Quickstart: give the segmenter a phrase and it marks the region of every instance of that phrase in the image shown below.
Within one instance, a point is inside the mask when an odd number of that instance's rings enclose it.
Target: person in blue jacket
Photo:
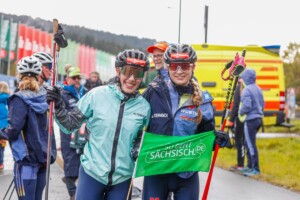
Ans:
[[[151,109],[150,121],[146,131],[156,134],[161,134],[173,136],[185,136],[210,131],[215,129],[215,125],[212,101],[213,99],[208,92],[200,90],[197,81],[193,78],[193,74],[195,67],[195,63],[197,59],[196,53],[192,47],[186,44],[170,44],[164,54],[164,61],[166,64],[170,79],[155,78],[143,94],[144,98],[150,103]],[[163,200],[168,198],[168,193],[173,192],[175,200],[199,200],[199,177],[197,172],[181,172],[176,173],[148,176],[144,177],[143,196],[143,200],[158,199]],[[223,148],[229,139],[226,133],[219,131],[215,131],[216,137],[215,141]]]
[[[8,85],[5,81],[0,81],[0,129],[5,128],[8,126],[8,113],[7,100],[9,96],[10,93]],[[4,167],[4,152],[6,145],[6,140],[0,140],[0,169],[1,171]]]
[[[116,72],[118,80],[115,84],[111,84],[94,88],[81,98],[75,107],[70,111],[66,109],[60,93],[58,87],[52,87],[47,89],[47,102],[55,101],[55,116],[58,124],[64,133],[69,133],[80,128],[85,121],[88,134],[88,139],[81,157],[81,166],[79,170],[79,176],[75,200],[97,200],[101,199],[112,200],[131,198],[130,193],[131,178],[133,173],[136,148],[138,148],[144,128],[148,124],[150,112],[150,104],[142,97],[138,91],[145,73],[149,67],[149,61],[144,53],[138,50],[128,49],[117,55],[115,62]]]
[[[79,138],[79,134],[78,131],[74,132],[71,134],[66,134],[60,129],[61,147],[61,151],[64,163],[64,176],[62,180],[66,185],[70,198],[73,199],[75,198],[76,188],[76,181],[78,177],[80,164],[80,157],[82,150],[84,146],[85,138],[84,136]],[[81,75],[79,67],[74,66],[69,68],[68,73],[66,79],[68,85],[64,85],[61,93],[62,97],[65,107],[68,111],[72,110],[76,105],[79,100],[86,92],[86,91],[81,83]],[[82,145],[78,144],[78,139],[83,139]]]
[[[241,170],[244,176],[252,176],[260,174],[259,161],[258,150],[256,144],[256,136],[258,131],[262,125],[263,111],[265,104],[264,99],[261,88],[256,84],[256,73],[254,69],[247,68],[240,76],[244,83],[245,87],[242,92],[241,97],[241,103],[239,109],[239,116],[244,116],[245,120],[244,125],[244,131],[246,142],[248,152],[250,155],[248,159],[248,165],[245,169]]]
[[[19,75],[19,91],[14,94],[8,99],[9,117],[7,129],[2,129],[0,133],[0,139],[4,139],[9,140],[13,156],[15,162],[14,167],[14,183],[19,199],[26,200],[41,200],[43,191],[46,183],[46,170],[48,138],[48,132],[47,115],[48,105],[46,101],[46,90],[41,89],[38,82],[38,77],[42,71],[42,64],[36,57],[23,57],[17,64],[17,68]],[[56,149],[55,138],[53,137],[52,143],[51,160],[52,164],[56,158]]]

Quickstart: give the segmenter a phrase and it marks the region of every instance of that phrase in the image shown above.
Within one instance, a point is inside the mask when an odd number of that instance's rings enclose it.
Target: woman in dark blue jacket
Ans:
[[[14,183],[19,199],[26,200],[41,200],[43,191],[46,183],[46,172],[47,150],[48,137],[47,124],[47,115],[48,105],[46,102],[46,95],[45,90],[40,89],[38,83],[38,77],[41,73],[42,69],[42,65],[38,59],[34,57],[24,57],[18,62],[17,69],[20,76],[19,88],[20,90],[8,99],[9,116],[8,127],[7,129],[2,129],[0,133],[0,139],[7,139],[10,143],[15,163],[14,166]],[[55,162],[56,154],[55,138],[53,136],[52,144],[51,163]]]
[[[213,99],[208,92],[204,92],[200,91],[197,81],[192,78],[197,58],[196,53],[191,46],[184,44],[171,44],[164,54],[164,60],[167,66],[170,79],[164,79],[159,76],[149,85],[143,96],[147,99],[151,106],[151,110],[150,121],[147,130],[148,132],[173,136],[186,136],[208,131],[215,130],[215,124],[212,103]],[[175,200],[199,200],[199,180],[198,173],[194,172],[181,172],[176,173],[148,176],[144,177],[143,196],[143,200],[156,199],[164,200],[168,198],[168,193],[173,192]],[[227,143],[228,139],[227,134],[220,132],[215,132],[216,136],[216,142],[222,147]]]

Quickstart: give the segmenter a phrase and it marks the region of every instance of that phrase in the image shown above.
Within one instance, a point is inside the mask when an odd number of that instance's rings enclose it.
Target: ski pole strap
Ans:
[[[225,81],[230,80],[231,76],[230,72],[229,74],[225,79],[224,75],[227,70],[230,69],[231,65],[232,67],[233,61],[232,59],[230,62],[229,60],[228,64],[227,62],[224,68],[221,73],[221,78]]]
[[[242,55],[243,56],[239,56],[239,55],[240,54],[236,53],[235,59],[228,62],[225,66],[221,73],[221,76],[224,81],[231,80],[229,79],[233,76],[236,77],[240,75],[244,70],[246,68],[246,64],[244,60],[245,54],[246,54],[246,50],[243,50]],[[229,73],[227,77],[224,77],[224,73],[228,70],[229,70]]]

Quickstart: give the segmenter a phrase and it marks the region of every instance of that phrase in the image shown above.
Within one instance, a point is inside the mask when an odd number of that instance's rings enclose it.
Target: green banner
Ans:
[[[190,136],[169,136],[154,134],[146,132],[145,133],[139,156],[137,162],[136,166],[135,177],[147,176],[152,175],[179,172],[195,171],[195,172],[199,171],[208,172],[210,167],[212,152],[215,135],[213,131],[192,135]]]
[[[62,48],[60,49],[59,60],[58,66],[59,66],[58,70],[58,74],[63,75],[65,75],[65,71],[64,67],[66,64],[70,64],[73,66],[78,66],[78,54],[79,44],[69,39],[68,40],[68,44],[67,48]]]
[[[9,20],[6,20],[2,19],[1,26],[1,30],[0,41],[1,47],[0,58],[6,58],[8,54],[7,50],[9,46],[9,30],[10,32],[9,25]]]
[[[13,61],[17,59],[17,51],[18,35],[18,23],[14,22],[11,21],[10,36],[10,60]]]

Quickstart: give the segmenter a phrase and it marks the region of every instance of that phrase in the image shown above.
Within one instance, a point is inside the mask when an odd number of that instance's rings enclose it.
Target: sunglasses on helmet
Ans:
[[[186,71],[190,69],[194,64],[186,62],[182,63],[177,63],[173,62],[175,63],[170,63],[169,66],[170,71],[176,71],[174,72],[178,71],[179,67],[182,71]]]
[[[131,75],[133,75],[135,79],[143,79],[144,75],[144,70],[138,67],[134,67],[129,65],[126,65],[120,68],[120,70],[121,74],[125,75],[128,79]]]
[[[52,70],[52,63],[44,63],[43,66],[45,66],[50,70]]]

